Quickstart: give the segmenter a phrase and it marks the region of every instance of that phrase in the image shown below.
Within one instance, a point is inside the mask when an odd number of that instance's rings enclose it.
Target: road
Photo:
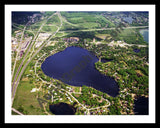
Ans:
[[[73,96],[72,95],[70,92],[61,88],[61,90],[66,92],[67,93],[79,104],[84,108],[82,109],[86,109],[87,114],[90,115],[89,111],[91,110],[98,109],[106,107],[109,107],[111,103],[106,99],[103,98],[103,100],[106,100],[108,104],[107,105],[94,108],[86,108],[86,106],[82,104]]]
[[[24,56],[22,61],[16,73],[14,80],[13,81],[12,88],[11,92],[12,90],[12,103],[13,105],[14,97],[16,92],[17,86],[18,88],[19,81],[21,77],[21,76],[23,73],[25,69],[30,62],[37,54],[50,40],[54,35],[55,37],[55,34],[59,31],[62,26],[62,20],[61,16],[59,12],[58,12],[56,13],[55,13],[48,18],[45,23],[43,23],[39,29],[39,30],[33,40],[34,40],[36,39],[38,35],[40,30],[41,30],[43,26],[53,15],[58,14],[58,16],[61,22],[60,27],[58,27],[58,28],[48,40],[42,44],[42,46],[34,53],[32,57],[28,59],[28,60],[24,65],[21,71],[21,73],[20,70],[21,68],[26,58],[26,57],[30,51],[30,49],[31,49],[34,42],[32,40],[32,43],[26,53],[25,56]],[[20,72],[20,74],[18,73]],[[17,78],[17,82],[16,80]],[[15,84],[15,88],[14,86]]]
[[[23,37],[25,29],[26,29],[26,26],[25,26],[22,32],[21,38],[18,44],[18,46],[19,46],[17,51],[18,51],[16,55],[16,56],[13,68],[12,73],[12,78],[14,73],[14,72],[17,60],[18,55],[20,50],[20,42],[22,42]]]
[[[115,27],[113,28],[104,28],[94,29],[90,29],[82,30],[84,29],[80,30],[74,30],[60,31],[61,32],[74,32],[87,31],[92,31],[105,30],[112,30],[117,29]],[[133,26],[131,27],[123,27],[121,28],[126,29],[139,28],[147,28],[149,26]]]
[[[13,111],[20,115],[25,115],[15,109],[13,107],[12,109]]]
[[[33,40],[35,40],[38,35],[39,31],[41,30],[43,26],[53,15],[58,14],[58,16],[61,22],[60,27],[58,27],[58,28],[48,40],[42,44],[42,46],[34,53],[32,57],[28,59],[28,60],[23,67],[20,73],[20,75],[19,72],[20,70],[26,58],[26,57],[28,54],[33,44],[33,41],[26,53],[18,69],[12,85],[12,105],[13,103],[15,94],[19,83],[19,81],[21,77],[21,76],[26,68],[27,66],[30,62],[38,53],[50,40],[54,35],[55,37],[55,34],[59,31],[62,26],[62,20],[61,15],[58,11],[57,13],[55,13],[49,17],[45,23],[43,23],[39,29],[39,30]],[[16,80],[17,76],[18,78],[16,82]],[[19,74],[19,76],[17,75]],[[13,86],[15,85],[15,87]],[[14,90],[13,88],[14,87]]]
[[[20,70],[26,58],[26,57],[30,51],[30,48],[31,50],[33,43],[34,45],[34,42],[38,36],[39,33],[42,28],[45,24],[52,16],[56,14],[55,12],[53,15],[52,15],[42,24],[37,32],[36,36],[34,36],[34,40],[33,38],[32,42],[24,56],[22,61],[19,67],[18,68],[18,69],[15,76],[12,84],[12,88],[11,91],[13,92],[14,85]],[[22,34],[20,42],[22,42],[22,40],[26,26],[25,27]]]

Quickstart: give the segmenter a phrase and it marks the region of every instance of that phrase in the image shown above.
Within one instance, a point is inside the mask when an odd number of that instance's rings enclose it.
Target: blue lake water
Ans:
[[[82,48],[76,47],[69,47],[64,50],[65,51],[59,52],[46,58],[44,62],[42,63],[41,68],[45,75],[60,80],[65,83],[71,85],[76,86],[80,86],[84,85],[95,88],[96,89],[102,92],[104,92],[114,97],[118,95],[119,93],[119,87],[117,83],[112,77],[106,76],[102,74],[97,70],[95,68],[95,62],[99,61],[98,60],[98,58],[87,50]]]
[[[143,96],[141,97],[140,97],[136,100],[134,102],[135,108],[134,106],[134,111],[135,115],[148,115],[149,111],[149,102],[148,98],[147,98]]]
[[[76,111],[76,109],[72,106],[66,103],[60,102],[61,103],[50,105],[49,104],[49,108],[52,113],[56,115],[74,115]]]

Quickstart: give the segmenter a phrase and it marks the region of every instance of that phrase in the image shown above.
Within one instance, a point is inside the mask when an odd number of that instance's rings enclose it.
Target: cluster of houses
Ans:
[[[66,96],[68,100],[72,103],[73,103],[73,102],[70,97],[69,97],[67,93],[65,93]]]
[[[143,22],[147,22],[146,23],[148,22],[148,18],[144,15],[142,15],[138,13],[134,12],[136,13],[131,12],[129,13],[120,12],[122,13],[117,14],[114,12],[107,12],[103,14],[101,14],[112,22],[112,23],[117,24],[122,23],[126,25],[128,24],[132,24],[133,22],[133,21],[139,24],[143,24]]]
[[[29,45],[32,39],[32,36],[28,37],[28,34],[24,34],[24,39],[21,41],[19,45],[20,45],[19,54],[20,59],[23,55],[25,51]],[[12,51],[13,54],[15,50],[16,52],[18,49],[17,50],[18,46],[18,39],[21,37],[18,37],[22,35],[22,33],[19,29],[18,31],[13,32],[16,34],[14,38],[13,36],[11,39],[11,45],[13,53]]]
[[[98,110],[92,110],[89,112],[85,111],[84,114],[85,115],[95,115],[99,113],[102,113],[100,114],[105,113],[106,113],[106,112],[105,108],[104,110],[100,109]],[[79,108],[80,108],[80,107],[79,106]]]
[[[77,37],[71,37],[69,38],[63,38],[64,41],[69,42],[76,42],[76,44],[79,40],[79,38]]]
[[[64,99],[60,98],[60,95],[57,94],[55,90],[55,89],[51,90],[48,90],[48,94],[52,94],[51,97],[53,103],[53,99],[54,101],[59,100],[60,100],[60,101]],[[66,98],[72,103],[73,103],[72,99],[70,97],[66,92],[65,94]],[[70,87],[66,87],[70,92],[74,90]],[[48,87],[48,89],[51,89],[52,85],[51,83]],[[59,93],[63,93],[60,89],[59,91],[58,89]]]
[[[28,47],[30,42],[32,38],[33,37],[28,37],[30,38],[25,38],[23,42],[19,45],[21,45],[20,53],[19,51],[19,55],[21,58],[24,52],[27,48]],[[11,44],[12,42],[12,51],[16,51],[18,46],[18,43],[17,38],[12,37]]]
[[[33,14],[32,16],[28,16],[29,21],[28,21],[27,25],[31,25],[29,24],[34,23],[40,20],[42,16],[41,14],[37,13]]]
[[[115,46],[125,47],[128,46],[133,46],[130,44],[128,44],[123,41],[113,41],[115,40],[112,41],[107,45],[112,47]]]

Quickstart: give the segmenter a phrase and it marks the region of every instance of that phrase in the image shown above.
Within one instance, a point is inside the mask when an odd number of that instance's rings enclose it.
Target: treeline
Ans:
[[[88,41],[92,41],[94,37],[95,39],[96,37],[95,36],[95,32],[94,31],[90,31],[86,32],[81,31],[79,32],[75,32],[68,35],[66,36],[69,37],[79,37],[80,38],[80,42],[84,42],[84,38],[85,39]]]

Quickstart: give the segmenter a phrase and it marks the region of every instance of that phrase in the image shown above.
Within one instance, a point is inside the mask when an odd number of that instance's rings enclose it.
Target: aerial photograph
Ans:
[[[34,11],[11,11],[11,86],[11,114],[14,115],[97,115],[149,115],[149,11],[40,11]]]

